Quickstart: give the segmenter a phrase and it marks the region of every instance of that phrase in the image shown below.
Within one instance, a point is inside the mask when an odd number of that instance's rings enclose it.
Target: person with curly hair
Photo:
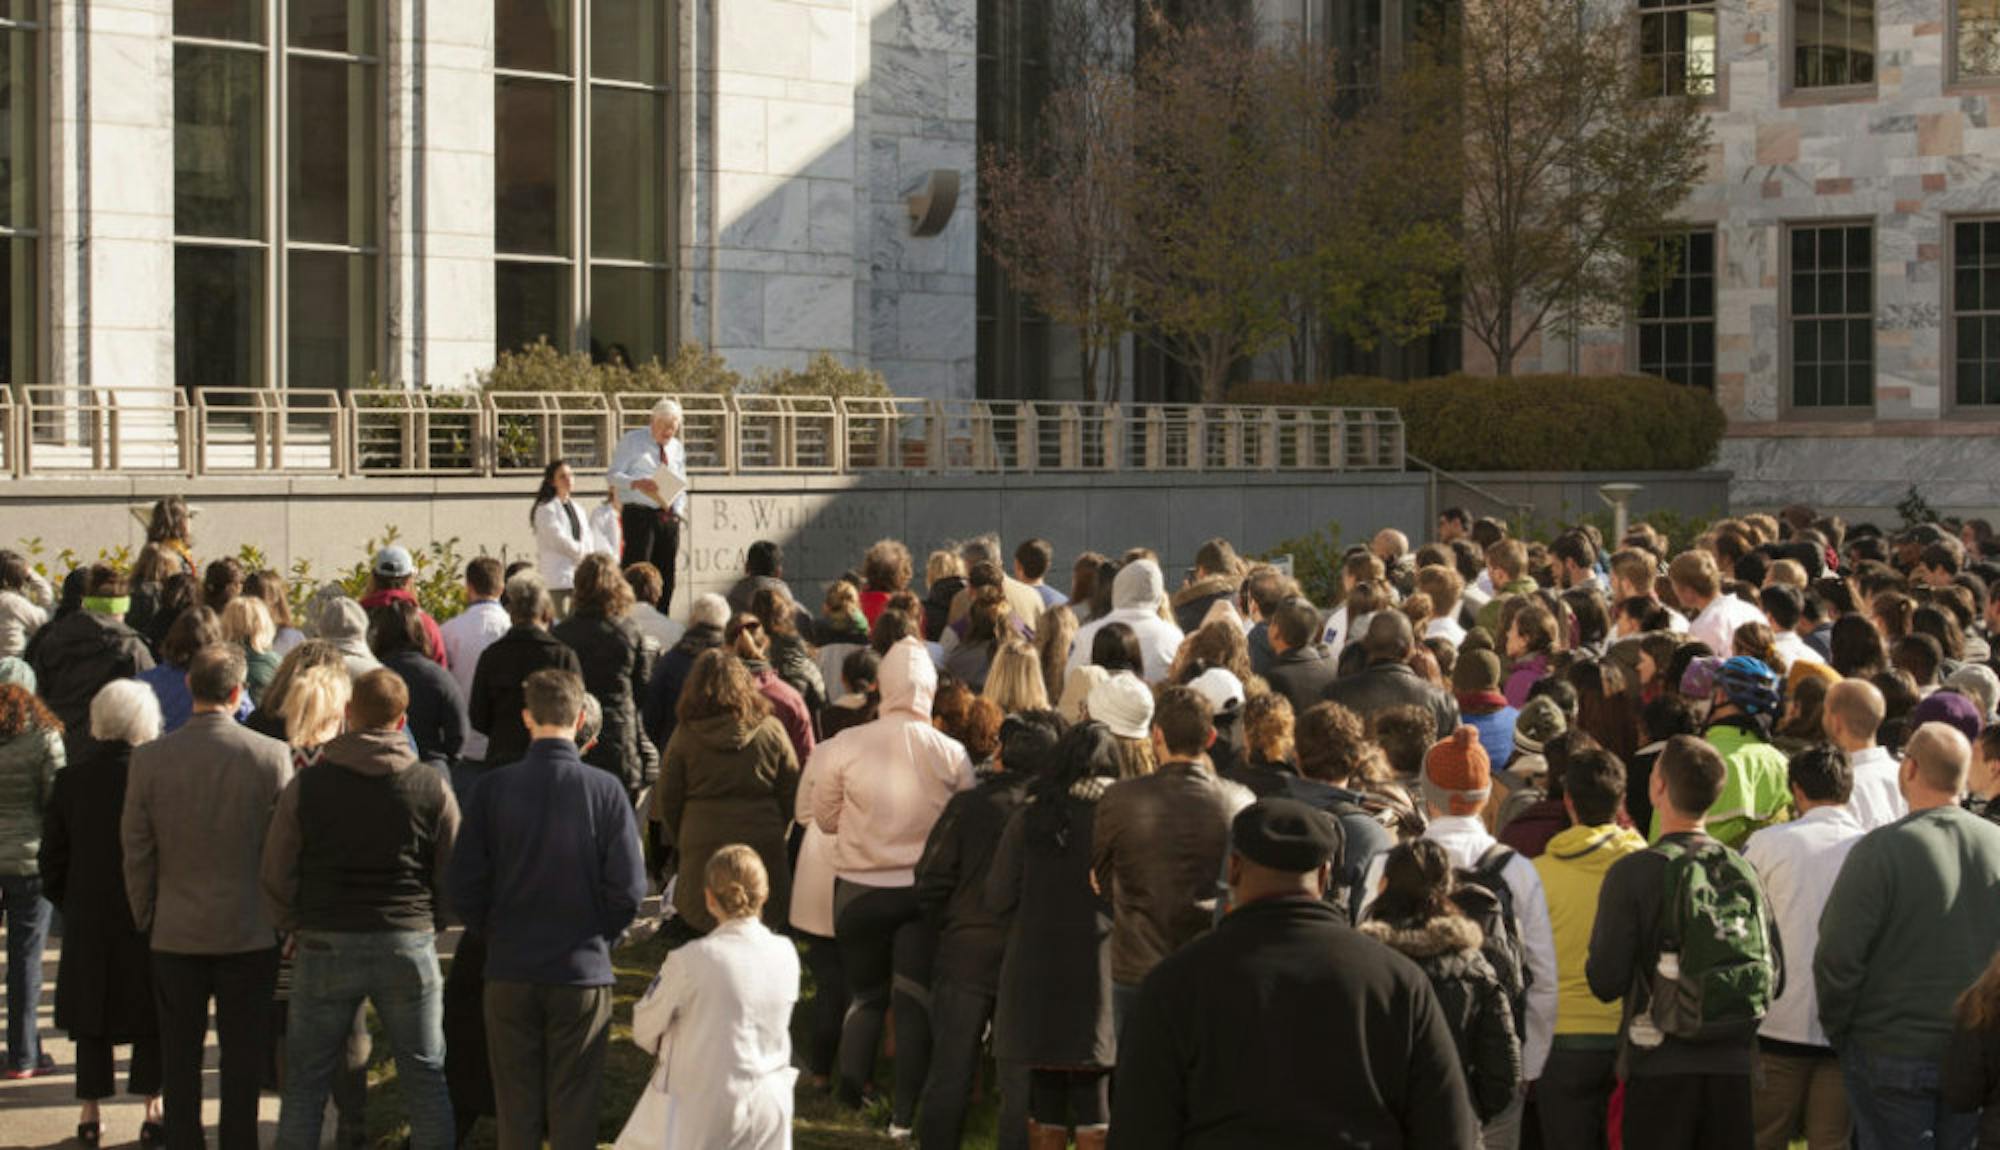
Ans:
[[[44,896],[38,857],[46,816],[57,777],[66,762],[62,723],[34,692],[35,677],[19,659],[0,660],[0,895],[4,900],[7,941],[7,1043],[5,1077],[19,1079],[53,1072],[54,1061],[41,1049],[38,1016],[42,984],[42,958],[52,914]]]

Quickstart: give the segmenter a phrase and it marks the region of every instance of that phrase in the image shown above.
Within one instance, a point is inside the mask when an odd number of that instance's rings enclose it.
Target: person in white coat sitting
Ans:
[[[547,465],[531,514],[537,550],[537,567],[560,611],[566,615],[576,567],[598,547],[589,512],[572,502],[573,476],[567,461],[557,460]]]
[[[633,1041],[656,1056],[655,1075],[618,1144],[619,1150],[711,1150],[785,1150],[790,1147],[796,1070],[791,1066],[790,1019],[800,989],[800,967],[794,943],[771,932],[759,919],[769,893],[768,875],[755,850],[738,843],[714,853],[705,869],[705,904],[718,923],[709,934],[670,953],[633,1015]]]

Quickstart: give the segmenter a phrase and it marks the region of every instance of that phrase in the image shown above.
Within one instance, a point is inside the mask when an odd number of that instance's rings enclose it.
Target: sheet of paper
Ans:
[[[662,508],[671,508],[674,502],[687,488],[687,481],[675,474],[663,463],[656,471],[653,478],[659,489],[659,503]]]

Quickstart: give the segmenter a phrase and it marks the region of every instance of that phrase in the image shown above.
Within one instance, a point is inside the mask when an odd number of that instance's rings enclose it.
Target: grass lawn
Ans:
[[[616,1138],[652,1070],[652,1059],[631,1043],[631,1011],[663,961],[667,947],[657,939],[624,946],[614,954],[617,982],[610,1049],[608,1054],[599,1129],[600,1143],[607,1146]],[[886,1137],[888,1109],[885,1101],[858,1113],[842,1107],[801,1081],[795,1109],[795,1145],[802,1150],[854,1150],[898,1145]],[[377,1032],[370,1074],[368,1123],[371,1145],[389,1150],[402,1146],[408,1135],[407,1114],[395,1082],[396,1068],[386,1041]],[[969,1150],[988,1150],[994,1145],[995,1101],[989,1088],[971,1113],[964,1145]],[[495,1145],[492,1119],[482,1119],[467,1145],[484,1149]],[[892,1080],[886,1060],[876,1074],[885,1091]],[[813,993],[808,976],[807,997]]]

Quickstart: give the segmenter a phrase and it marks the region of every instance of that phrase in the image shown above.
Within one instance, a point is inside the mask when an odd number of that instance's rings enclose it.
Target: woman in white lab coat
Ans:
[[[794,943],[771,932],[759,919],[770,888],[767,874],[755,850],[740,844],[718,850],[705,869],[706,903],[718,924],[709,934],[670,953],[650,989],[634,1009],[633,1040],[658,1058],[654,1076],[618,1143],[620,1150],[710,1150],[789,1150],[796,1070],[791,1067],[789,1023],[799,993],[800,971]]]
[[[531,514],[537,549],[537,567],[548,588],[558,599],[558,608],[566,613],[568,598],[578,563],[598,548],[589,510],[572,503],[573,475],[566,461],[558,460],[549,464],[544,473]]]

